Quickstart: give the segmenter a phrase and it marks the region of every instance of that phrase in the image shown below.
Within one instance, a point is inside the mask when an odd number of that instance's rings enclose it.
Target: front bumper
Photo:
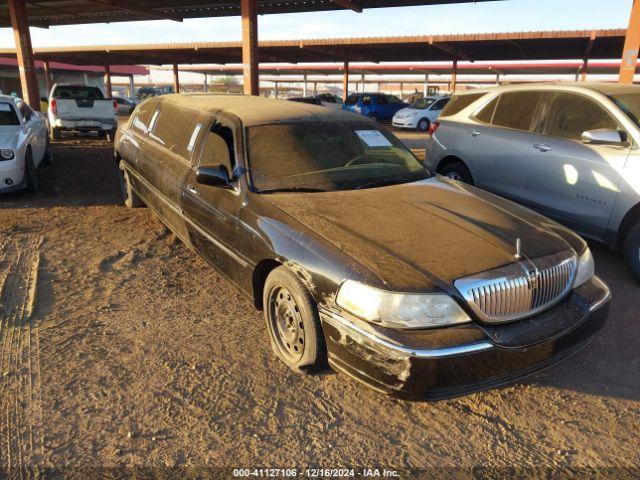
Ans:
[[[349,375],[379,391],[406,398],[433,400],[458,396],[512,382],[549,367],[569,357],[584,348],[604,325],[608,317],[610,290],[595,276],[590,282],[572,291],[564,301],[547,311],[530,318],[490,329],[474,324],[432,330],[396,331],[371,327],[345,318],[336,311],[322,309],[320,313],[329,355],[329,363],[335,369]],[[541,328],[550,333],[544,340],[539,340]]]
[[[25,187],[24,182],[24,162],[16,159],[10,160],[0,161],[0,193],[8,193],[22,190]],[[6,184],[8,180],[11,184],[10,185]]]
[[[392,120],[392,126],[399,128],[406,128],[413,129],[417,128],[417,123],[415,119],[401,118],[399,119],[395,117]]]

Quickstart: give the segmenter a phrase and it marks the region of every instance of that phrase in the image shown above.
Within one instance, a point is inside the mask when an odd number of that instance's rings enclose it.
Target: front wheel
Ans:
[[[428,131],[430,127],[430,123],[429,119],[425,118],[421,119],[420,119],[417,125],[417,130],[423,132]]]
[[[35,165],[33,161],[33,157],[32,153],[30,149],[27,149],[25,156],[25,191],[28,193],[36,193],[38,189],[37,173]]]
[[[326,367],[326,347],[318,313],[315,303],[310,293],[297,276],[285,267],[278,267],[269,274],[265,286],[263,296],[264,314],[273,351],[290,369],[299,373],[305,372],[309,373],[321,370]]]
[[[470,171],[463,162],[459,161],[455,161],[448,164],[443,168],[441,169],[440,174],[454,180],[462,182],[473,185],[473,178]]]
[[[627,263],[635,279],[640,283],[640,222],[635,225],[635,226],[628,234],[624,244],[624,255]]]
[[[123,204],[128,208],[139,208],[144,206],[144,202],[142,200],[133,189],[131,181],[128,173],[124,167],[122,161],[120,161],[119,168],[119,180]]]

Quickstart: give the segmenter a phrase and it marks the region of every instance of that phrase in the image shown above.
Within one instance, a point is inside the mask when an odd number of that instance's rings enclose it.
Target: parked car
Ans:
[[[447,176],[469,183],[519,202],[561,222],[588,238],[607,243],[613,250],[622,250],[633,274],[640,281],[640,110],[640,87],[592,83],[513,86],[463,94],[454,97],[442,113],[439,126],[427,145],[427,166]]]
[[[173,95],[147,100],[137,108],[127,126],[118,132],[114,148],[126,207],[149,206],[175,234],[236,285],[263,312],[274,353],[294,371],[307,372],[324,368],[325,362],[378,390],[401,396],[428,398],[452,396],[509,382],[552,365],[583,348],[606,321],[610,294],[606,285],[594,275],[593,258],[581,237],[535,213],[473,187],[431,174],[399,139],[370,119],[313,105],[246,96]],[[238,320],[239,328],[254,329],[255,325]]]
[[[343,102],[342,98],[332,94],[328,93],[324,93],[314,96],[319,99],[322,105],[326,107],[339,110],[342,109]]]
[[[374,120],[384,120],[391,119],[397,111],[408,106],[397,97],[392,95],[377,93],[363,93],[361,94],[352,94],[348,96],[343,106],[343,110],[354,112],[370,118]]]
[[[436,121],[442,110],[446,105],[451,97],[443,96],[441,97],[427,97],[421,98],[412,103],[409,107],[401,109],[393,116],[392,125],[398,128],[403,128],[416,129],[420,131],[428,131],[432,123]]]
[[[97,132],[112,141],[117,127],[116,115],[118,110],[117,100],[107,99],[99,88],[90,86],[54,84],[50,94],[48,113],[50,128],[50,135],[52,140],[60,140],[62,131],[85,132]]]
[[[114,97],[113,100],[115,100],[117,104],[117,114],[123,114],[128,115],[132,113],[136,106],[135,102],[127,98],[119,97]]]
[[[20,99],[0,94],[0,193],[5,193],[25,190],[32,193],[38,190],[37,170],[41,163],[53,163],[53,154],[49,142],[46,121],[44,116],[38,112],[33,111],[25,102]]]
[[[319,98],[313,97],[291,97],[286,100],[300,103],[304,103],[316,105],[322,105],[322,103]]]

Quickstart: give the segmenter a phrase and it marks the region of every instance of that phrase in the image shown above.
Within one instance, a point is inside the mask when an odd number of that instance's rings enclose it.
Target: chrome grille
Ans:
[[[571,289],[577,265],[576,256],[571,252],[561,253],[532,260],[525,260],[455,281],[455,286],[481,320],[494,323],[511,321],[533,315],[558,303]]]

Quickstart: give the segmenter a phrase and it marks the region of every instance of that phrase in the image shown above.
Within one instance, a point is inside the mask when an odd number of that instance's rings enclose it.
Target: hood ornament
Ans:
[[[516,260],[520,260],[522,256],[521,245],[521,240],[522,239],[518,238],[516,240],[516,249],[515,258]]]

